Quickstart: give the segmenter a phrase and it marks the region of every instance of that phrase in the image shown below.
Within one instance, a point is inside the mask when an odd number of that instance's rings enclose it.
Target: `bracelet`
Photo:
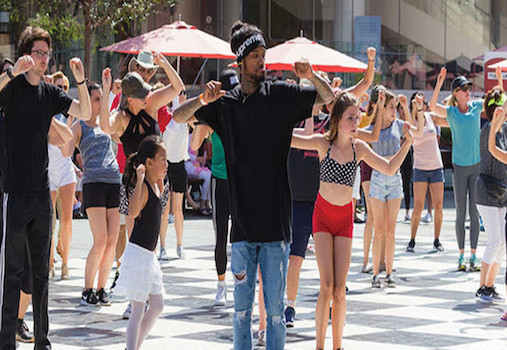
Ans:
[[[12,67],[9,67],[6,71],[6,73],[11,80],[12,80],[16,77],[12,74]]]
[[[77,85],[81,85],[85,83],[87,80],[88,79],[84,79],[84,80],[80,82],[76,82]]]
[[[199,102],[200,102],[202,106],[207,106],[205,105],[209,104],[204,101],[204,95],[202,92],[199,96]]]

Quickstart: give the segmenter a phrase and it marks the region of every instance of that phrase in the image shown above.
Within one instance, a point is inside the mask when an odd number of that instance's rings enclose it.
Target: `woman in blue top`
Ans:
[[[446,119],[451,129],[452,144],[453,182],[456,211],[456,220],[455,229],[459,248],[458,271],[466,271],[467,269],[464,259],[465,231],[466,199],[468,194],[470,222],[470,235],[471,253],[469,264],[469,271],[480,271],[480,265],[477,260],[476,253],[480,226],[478,213],[475,200],[475,185],[480,169],[480,116],[483,109],[483,100],[470,101],[470,87],[472,83],[462,76],[455,78],[452,83],[452,94],[446,107],[437,103],[440,91],[446,77],[447,71],[443,66],[438,76],[436,85],[430,103],[430,109],[436,116]]]
[[[92,116],[87,122],[81,121],[72,124],[73,138],[66,146],[68,151],[73,151],[76,146],[80,149],[83,160],[83,202],[89,221],[90,228],[93,236],[93,245],[88,255],[85,267],[85,285],[82,293],[81,304],[86,306],[95,305],[111,305],[104,288],[109,276],[114,258],[114,254],[120,226],[120,214],[118,210],[119,202],[119,194],[121,178],[118,164],[113,150],[111,137],[103,132],[99,125],[98,117],[100,113],[101,103],[103,96],[102,90],[97,83],[88,83],[88,90],[90,95],[92,110]],[[96,293],[93,289],[93,284],[98,270],[98,279]]]

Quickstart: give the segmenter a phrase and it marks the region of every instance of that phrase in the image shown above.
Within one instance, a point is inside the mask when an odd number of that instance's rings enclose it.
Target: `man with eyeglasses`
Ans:
[[[48,184],[48,155],[47,151],[48,135],[53,116],[59,113],[67,113],[84,120],[90,119],[91,113],[90,98],[85,83],[84,69],[81,61],[77,58],[71,59],[70,66],[78,85],[79,100],[74,100],[58,87],[46,83],[42,79],[47,68],[51,52],[51,37],[44,29],[29,26],[22,32],[18,45],[19,58],[13,67],[0,76],[0,105],[5,113],[5,129],[6,169],[4,181],[2,242],[0,248],[0,350],[15,350],[15,332],[21,280],[24,268],[25,252],[30,255],[32,277],[35,341],[35,349],[52,349],[47,337],[49,325],[48,318],[48,278],[52,212]]]

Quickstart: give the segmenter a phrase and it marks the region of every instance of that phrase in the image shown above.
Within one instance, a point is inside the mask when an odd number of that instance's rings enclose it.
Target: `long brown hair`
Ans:
[[[385,93],[385,98],[384,107],[386,107],[389,102],[393,99],[397,99],[396,95],[391,92],[387,90],[383,93]],[[378,105],[376,111],[375,109],[375,113],[373,116],[372,121],[371,119],[371,124],[373,124],[376,122],[378,115]]]
[[[352,95],[345,91],[341,91],[335,99],[334,105],[330,116],[329,125],[329,130],[325,134],[325,139],[332,143],[338,136],[339,123],[346,109],[351,106],[357,106],[358,102],[356,98]]]

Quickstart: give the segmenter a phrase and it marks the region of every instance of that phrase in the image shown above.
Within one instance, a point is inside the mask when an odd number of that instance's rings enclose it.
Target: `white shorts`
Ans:
[[[359,200],[361,197],[360,193],[361,177],[361,168],[358,166],[357,168],[356,175],[353,187],[353,198]]]
[[[48,166],[48,174],[50,186],[50,191],[55,191],[59,188],[72,183],[76,183],[76,176],[74,168],[71,160],[69,156],[68,161],[59,163],[57,166]]]

